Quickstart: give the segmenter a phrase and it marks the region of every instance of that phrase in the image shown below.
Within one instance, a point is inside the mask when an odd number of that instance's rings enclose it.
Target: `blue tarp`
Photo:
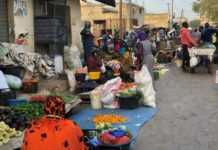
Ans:
[[[158,111],[158,109],[156,108],[144,107],[140,107],[140,108],[132,110],[119,110],[121,109],[113,110],[104,109],[100,110],[92,110],[91,108],[87,108],[83,110],[79,113],[70,117],[70,118],[78,123],[82,129],[95,129],[95,127],[93,123],[92,122],[93,117],[98,114],[117,114],[122,115],[128,118],[128,121],[125,123],[121,125],[126,125],[131,132],[133,136],[133,138],[136,138],[141,127],[147,122],[153,118]],[[118,124],[117,126],[119,126]]]

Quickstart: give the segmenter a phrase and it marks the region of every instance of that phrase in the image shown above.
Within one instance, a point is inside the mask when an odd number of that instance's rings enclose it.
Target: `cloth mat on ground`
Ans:
[[[99,114],[117,114],[122,115],[128,118],[128,120],[127,122],[122,124],[116,125],[115,126],[125,125],[131,132],[133,136],[133,140],[134,139],[136,138],[141,127],[143,127],[143,125],[149,121],[157,114],[158,110],[157,108],[144,107],[140,107],[140,108],[132,110],[120,110],[122,109],[114,110],[103,109],[101,110],[92,110],[91,108],[87,108],[83,110],[79,113],[75,115],[72,115],[70,118],[78,123],[82,129],[95,129],[95,127],[92,121],[93,117]]]

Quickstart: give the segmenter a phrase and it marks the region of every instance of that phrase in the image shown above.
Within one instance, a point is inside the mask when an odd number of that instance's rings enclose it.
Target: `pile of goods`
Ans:
[[[136,84],[134,83],[122,83],[120,87],[121,92],[122,91],[127,90],[132,88],[136,88]]]
[[[30,121],[23,113],[19,112],[16,111],[12,109],[0,108],[0,121],[2,121],[9,126],[9,127],[14,128],[18,130],[24,130]]]
[[[121,109],[133,109],[138,108],[142,95],[137,89],[135,85],[136,84],[132,84],[130,83],[128,84],[124,84],[127,85],[120,88],[123,89],[119,91],[121,92],[118,92],[116,96],[118,100],[119,105]]]
[[[0,146],[9,142],[11,138],[19,136],[21,136],[21,132],[15,131],[17,130],[13,128],[13,129],[8,126],[8,125],[3,122],[0,122]]]
[[[15,111],[25,115],[27,118],[31,120],[40,118],[44,114],[43,105],[39,103],[25,103],[27,104],[19,105],[13,108]]]
[[[101,133],[99,137],[99,139],[102,144],[111,145],[120,145],[129,144],[131,140],[131,134],[126,130],[121,128],[115,129],[117,128],[113,129],[112,129]]]
[[[66,104],[69,103],[73,102],[74,101],[78,100],[77,96],[70,94],[66,93],[62,93],[57,92],[53,93],[52,92],[51,96],[54,96],[62,98]]]
[[[91,148],[96,149],[129,149],[130,144],[132,139],[132,136],[130,132],[127,128],[126,126],[113,127],[112,124],[108,123],[103,123],[96,125],[96,130],[88,131],[84,131],[86,140],[87,138],[87,143]]]
[[[120,115],[110,114],[106,114],[102,115],[97,115],[93,118],[93,122],[97,125],[97,124],[106,123],[115,124],[119,124],[127,122],[128,119],[125,117]]]
[[[24,130],[27,126],[32,120],[40,118],[44,113],[42,104],[36,103],[28,103],[26,104],[20,105],[9,108],[5,108],[5,107],[0,108],[0,121],[2,121],[4,122],[12,128],[14,128],[18,130]]]

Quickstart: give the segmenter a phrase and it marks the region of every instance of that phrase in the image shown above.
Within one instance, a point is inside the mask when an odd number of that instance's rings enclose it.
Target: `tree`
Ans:
[[[218,5],[217,0],[200,0],[198,1],[193,3],[193,11],[194,11],[201,14],[202,15],[203,15],[209,19],[210,19],[215,22],[218,22]]]
[[[192,8],[194,12],[199,13],[200,13],[200,2],[193,2],[193,8]]]
[[[190,27],[192,27],[194,29],[199,27],[200,25],[200,20],[192,20],[190,23]]]

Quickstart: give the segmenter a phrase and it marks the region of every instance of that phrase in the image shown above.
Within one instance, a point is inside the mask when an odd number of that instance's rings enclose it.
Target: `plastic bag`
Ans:
[[[65,46],[64,49],[64,61],[69,69],[74,69],[82,67],[82,64],[80,58],[80,51],[76,46],[72,46],[72,47]]]
[[[197,57],[196,56],[192,56],[194,57],[191,57],[190,62],[190,67],[192,68],[198,65],[199,61]]]
[[[0,43],[0,59],[4,59],[4,57],[7,56],[5,55],[9,53],[9,49],[5,47]]]
[[[0,89],[9,89],[9,87],[5,77],[2,71],[0,69]]]
[[[64,68],[62,67],[64,66],[63,63],[63,57],[61,55],[57,55],[57,57],[56,55],[54,60],[55,66],[55,72],[58,73],[63,73]]]
[[[10,88],[13,89],[19,90],[22,86],[22,82],[21,79],[15,76],[11,75],[5,75],[6,80]]]
[[[69,70],[65,70],[65,71],[67,75],[68,81],[70,88],[70,90],[71,92],[75,90],[76,82],[76,80],[74,74],[75,74],[74,71]]]
[[[138,86],[139,87],[139,91],[143,94],[144,97],[143,104],[148,106],[153,107],[155,108],[156,106],[156,94],[154,90],[151,76],[146,66],[144,65],[141,70],[142,71],[135,72],[135,82]]]

